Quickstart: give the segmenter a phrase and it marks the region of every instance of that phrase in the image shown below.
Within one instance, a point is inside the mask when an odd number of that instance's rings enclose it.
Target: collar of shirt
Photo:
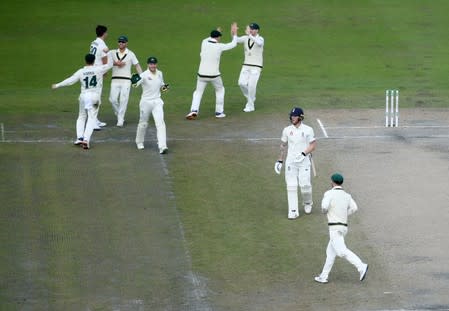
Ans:
[[[128,49],[126,47],[125,49],[122,53],[119,48],[118,50],[117,48],[117,52],[120,56],[121,57],[126,54],[128,53]]]
[[[209,37],[208,40],[210,42],[218,43],[218,42],[215,38]]]
[[[334,185],[333,190],[343,190],[342,186],[335,186]]]

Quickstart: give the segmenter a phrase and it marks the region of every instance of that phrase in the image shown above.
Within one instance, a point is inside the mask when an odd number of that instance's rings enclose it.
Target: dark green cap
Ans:
[[[118,42],[128,42],[128,38],[126,36],[122,35],[118,37]]]
[[[331,179],[335,184],[339,185],[343,184],[344,179],[342,175],[338,173],[334,173],[331,177]]]

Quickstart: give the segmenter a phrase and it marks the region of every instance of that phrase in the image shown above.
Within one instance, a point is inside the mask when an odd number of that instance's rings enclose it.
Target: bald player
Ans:
[[[201,58],[199,68],[197,75],[197,84],[193,96],[190,112],[186,115],[186,119],[191,120],[195,120],[198,115],[201,101],[205,88],[209,82],[211,83],[215,89],[216,100],[215,111],[215,118],[222,118],[226,117],[224,110],[224,100],[225,90],[219,69],[220,65],[220,60],[222,52],[232,49],[237,46],[237,32],[238,28],[236,22],[231,25],[232,42],[226,43],[220,43],[222,35],[221,31],[217,30],[211,31],[210,36],[202,41],[201,47],[200,58]]]
[[[345,191],[342,187],[344,179],[341,174],[336,173],[331,176],[332,189],[325,192],[321,205],[322,210],[327,216],[330,239],[326,251],[326,260],[320,276],[315,277],[315,281],[321,283],[327,283],[329,274],[337,256],[345,259],[350,263],[355,266],[359,274],[359,280],[362,281],[365,279],[368,269],[368,264],[362,262],[359,257],[346,247],[345,242],[345,237],[348,231],[348,216],[356,212],[358,208],[356,203],[350,194]]]
[[[257,85],[263,66],[263,60],[264,38],[259,35],[260,26],[256,23],[251,23],[246,28],[244,36],[239,37],[237,41],[239,44],[243,44],[244,50],[244,60],[238,82],[242,92],[247,101],[243,111],[246,112],[251,112],[255,110],[256,91]]]
[[[81,93],[79,97],[79,114],[76,124],[77,140],[73,143],[76,145],[82,145],[84,149],[90,149],[90,142],[92,133],[96,124],[99,104],[100,100],[99,89],[102,84],[103,76],[112,66],[111,61],[104,65],[96,66],[94,64],[96,55],[90,54],[85,55],[85,66],[77,71],[70,77],[58,83],[52,85],[52,89],[72,85],[79,81],[81,85]]]

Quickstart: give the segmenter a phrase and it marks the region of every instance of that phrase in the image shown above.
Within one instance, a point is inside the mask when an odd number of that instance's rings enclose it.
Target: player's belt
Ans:
[[[337,222],[335,223],[328,223],[328,226],[334,226],[339,225],[348,227],[346,226],[349,226],[345,223]]]
[[[263,66],[251,64],[247,64],[243,63],[243,65],[248,66],[256,67],[261,68],[263,68]]]
[[[113,76],[115,77],[111,77],[111,79],[118,79],[131,80],[131,78],[129,77]]]
[[[197,75],[202,78],[215,78],[220,76],[220,74],[218,75],[212,75],[214,76],[210,75],[203,75],[198,73]]]

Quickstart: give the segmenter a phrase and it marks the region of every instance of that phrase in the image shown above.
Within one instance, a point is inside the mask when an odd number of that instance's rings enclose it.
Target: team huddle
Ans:
[[[160,155],[168,152],[163,107],[164,103],[160,95],[170,87],[165,83],[163,73],[157,67],[158,59],[151,55],[147,60],[147,70],[142,71],[136,56],[128,47],[128,38],[122,35],[118,39],[118,49],[109,50],[105,43],[107,28],[99,24],[96,29],[97,38],[91,43],[89,53],[85,57],[85,66],[63,81],[52,85],[53,89],[74,84],[79,81],[81,85],[81,93],[79,97],[79,112],[76,124],[77,137],[74,144],[89,150],[93,131],[98,130],[107,124],[98,120],[104,74],[112,69],[111,84],[109,99],[116,117],[118,127],[124,126],[127,107],[131,87],[142,87],[142,93],[139,105],[140,116],[136,132],[135,142],[138,150],[144,149],[144,142],[150,113],[153,117],[157,133],[157,142]],[[233,23],[230,30],[233,41],[226,43],[220,43],[222,35],[221,29],[212,30],[209,36],[202,41],[196,87],[189,112],[186,116],[186,120],[196,120],[199,114],[201,100],[206,86],[210,83],[214,87],[216,99],[215,108],[215,118],[225,118],[224,101],[225,90],[220,71],[220,60],[222,52],[232,49],[239,44],[243,44],[245,57],[238,80],[238,84],[246,100],[243,112],[255,112],[256,88],[263,66],[263,55],[264,39],[259,34],[260,26],[254,22],[248,25],[243,36],[237,37],[237,24]],[[285,167],[285,179],[287,191],[288,219],[295,219],[299,217],[298,187],[300,189],[305,214],[310,214],[313,206],[312,195],[311,170],[313,166],[311,155],[317,146],[313,128],[304,124],[304,111],[296,106],[290,113],[290,125],[284,128],[281,137],[280,154],[273,168],[278,175]],[[357,205],[350,195],[342,189],[343,177],[340,173],[331,176],[332,189],[326,192],[321,204],[322,212],[327,214],[330,239],[326,252],[327,258],[321,274],[314,279],[318,282],[327,284],[330,271],[337,256],[345,258],[358,269],[361,281],[365,278],[368,267],[361,259],[346,247],[344,239],[348,228],[347,217],[357,210]],[[138,73],[133,75],[131,71],[133,65]]]

